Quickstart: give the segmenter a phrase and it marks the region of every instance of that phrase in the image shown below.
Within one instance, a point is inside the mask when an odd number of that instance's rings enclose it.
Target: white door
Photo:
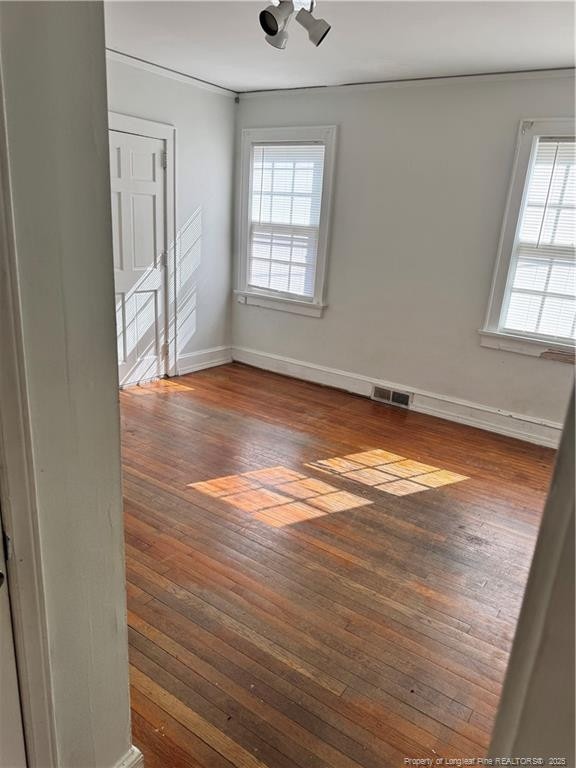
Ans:
[[[110,130],[111,192],[118,348],[120,385],[134,384],[161,376],[166,373],[165,265],[167,248],[166,225],[165,140]]]
[[[6,574],[6,569],[2,546],[0,546],[0,768],[26,768],[26,762],[15,657]]]

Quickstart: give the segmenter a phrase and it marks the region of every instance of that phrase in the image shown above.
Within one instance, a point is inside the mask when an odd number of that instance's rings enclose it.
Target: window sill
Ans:
[[[234,293],[238,303],[248,305],[255,306],[312,317],[322,317],[326,305],[303,301],[295,299],[265,295],[249,292],[236,290]]]
[[[548,359],[566,363],[574,364],[575,347],[569,344],[550,342],[540,339],[535,339],[484,329],[478,331],[481,337],[480,344],[484,347],[523,354],[544,359]]]

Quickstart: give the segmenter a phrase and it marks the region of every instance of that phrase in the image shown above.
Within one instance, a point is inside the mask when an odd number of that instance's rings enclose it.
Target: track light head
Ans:
[[[286,48],[287,41],[289,36],[287,32],[281,31],[274,35],[266,35],[265,40],[272,46],[278,49],[282,49]]]
[[[303,8],[296,14],[296,19],[308,32],[309,39],[317,48],[331,29],[331,25],[323,19],[316,19],[311,12]]]
[[[259,13],[259,19],[261,27],[266,34],[266,39],[268,43],[274,47],[281,49],[285,48],[288,37],[286,30],[289,21],[294,11],[294,5],[292,0],[280,0],[279,5],[271,5]]]

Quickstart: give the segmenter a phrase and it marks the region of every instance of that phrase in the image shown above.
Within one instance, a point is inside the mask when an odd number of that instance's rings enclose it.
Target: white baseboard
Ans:
[[[191,353],[179,355],[177,362],[178,375],[181,375],[232,362],[232,347],[220,346]]]
[[[395,383],[258,351],[240,347],[232,347],[232,359],[256,367],[304,380],[345,390],[359,395],[370,396],[374,385],[413,393],[411,410],[464,424],[548,447],[557,448],[562,430],[561,424],[537,418],[413,388],[408,385]]]
[[[115,768],[145,768],[145,765],[143,756],[138,747],[132,746],[129,751],[120,762],[116,764]]]

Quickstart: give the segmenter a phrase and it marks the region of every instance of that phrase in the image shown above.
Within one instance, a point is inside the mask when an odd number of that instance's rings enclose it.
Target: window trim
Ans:
[[[535,138],[542,136],[575,136],[574,121],[570,118],[536,118],[523,120],[519,123],[513,166],[501,231],[485,321],[479,332],[482,346],[517,352],[534,356],[542,356],[547,349],[562,352],[573,351],[575,345],[562,340],[503,330],[500,326],[500,319],[506,294],[507,283],[513,252],[520,223],[519,219],[527,189],[526,182],[536,148]]]
[[[334,171],[337,127],[333,126],[317,126],[261,128],[248,128],[241,131],[241,165],[239,177],[238,206],[237,276],[235,293],[239,302],[242,303],[317,317],[321,316],[325,307],[325,289],[334,180]],[[251,162],[253,145],[261,143],[307,143],[323,143],[325,147],[323,185],[319,227],[314,296],[309,299],[294,294],[249,288],[247,278],[249,238],[249,219],[252,184]]]

